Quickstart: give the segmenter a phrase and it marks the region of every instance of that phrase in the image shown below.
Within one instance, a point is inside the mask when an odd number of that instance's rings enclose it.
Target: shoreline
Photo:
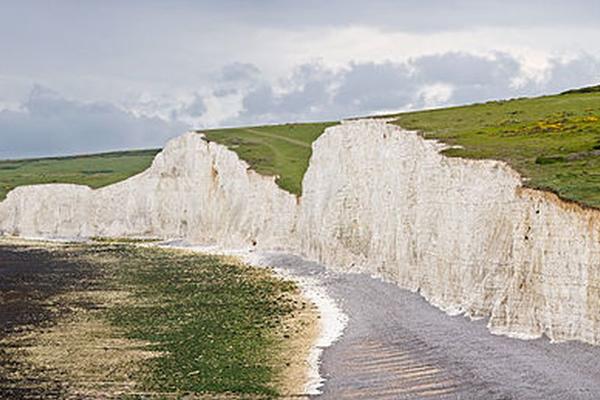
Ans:
[[[274,267],[269,267],[278,275],[286,279],[290,279],[296,283],[300,289],[304,297],[315,305],[320,315],[319,323],[320,327],[316,340],[311,347],[307,361],[309,366],[308,377],[304,390],[306,395],[316,395],[321,394],[321,387],[325,384],[325,379],[320,374],[320,367],[323,350],[333,344],[342,336],[348,320],[348,316],[344,313],[333,299],[327,293],[324,287],[320,285],[317,279],[297,276],[282,268]],[[253,266],[262,267],[266,265],[261,254],[250,253],[241,259]]]

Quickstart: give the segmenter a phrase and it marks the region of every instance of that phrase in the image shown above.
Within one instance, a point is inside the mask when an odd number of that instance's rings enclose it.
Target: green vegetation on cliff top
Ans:
[[[528,186],[553,191],[565,199],[576,201],[589,206],[600,207],[600,86],[571,90],[560,95],[499,101],[458,107],[395,114],[395,123],[407,129],[420,131],[424,137],[459,146],[445,151],[447,156],[480,159],[495,159],[505,161],[522,174]],[[258,127],[222,129],[203,131],[207,139],[227,146],[259,173],[276,177],[278,185],[293,194],[300,195],[302,191],[302,180],[312,154],[311,145],[326,129],[337,122],[275,125]],[[138,152],[113,153],[94,156],[14,161],[0,161],[0,200],[11,189],[19,185],[58,182],[86,184],[92,187],[100,187],[126,178],[147,168],[157,150]]]
[[[66,157],[62,157],[0,161],[0,201],[4,199],[9,191],[16,187],[26,185],[53,183],[69,183],[86,185],[96,189],[125,179],[143,171],[149,167],[154,157],[161,150],[153,150],[128,151]]]
[[[279,186],[291,193],[301,196],[302,188],[302,179],[307,169],[312,150],[311,145],[323,132],[326,128],[337,124],[337,122],[311,123],[278,125],[258,127],[225,129],[203,131],[207,139],[224,145],[237,153],[239,157],[247,162],[257,172],[264,175],[277,176],[276,181]]]
[[[444,152],[447,156],[479,159],[493,159],[505,161],[525,177],[527,186],[551,191],[566,199],[576,201],[587,206],[600,207],[600,93],[597,87],[571,91],[560,95],[492,102],[466,106],[397,114],[395,123],[406,129],[417,130],[426,138],[435,139],[461,147],[448,149]]]

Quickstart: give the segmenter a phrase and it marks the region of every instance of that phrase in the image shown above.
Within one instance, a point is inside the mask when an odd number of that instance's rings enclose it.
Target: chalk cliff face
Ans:
[[[0,231],[29,237],[76,237],[105,236],[182,237],[192,241],[230,246],[244,246],[259,242],[263,245],[273,247],[285,242],[295,219],[296,197],[278,189],[273,177],[264,177],[251,170],[239,160],[236,154],[217,144],[207,142],[198,134],[188,133],[168,143],[148,170],[125,181],[97,190],[75,185],[44,185],[20,187],[10,192],[4,202],[0,203]]]
[[[520,176],[503,162],[467,160],[445,157],[439,153],[441,145],[382,122],[362,121],[331,128],[316,141],[309,169],[306,174],[298,227],[301,251],[311,258],[319,259],[329,266],[370,272],[420,293],[433,304],[451,314],[465,313],[474,317],[490,317],[489,327],[494,332],[524,338],[538,337],[544,333],[554,340],[576,339],[592,343],[600,343],[600,236],[600,213],[563,202],[551,194],[522,188]]]
[[[502,162],[446,158],[438,152],[443,146],[381,121],[361,120],[330,127],[313,145],[313,155],[303,183],[304,191],[300,200],[278,188],[271,177],[257,175],[225,147],[204,141],[201,135],[190,133],[170,142],[147,171],[118,184],[96,190],[74,185],[46,185],[16,188],[0,206],[0,232],[25,236],[67,237],[78,236],[139,236],[180,237],[194,242],[215,244],[227,247],[249,247],[289,250],[320,261],[333,268],[368,272],[420,293],[432,303],[451,314],[465,313],[474,317],[489,317],[491,331],[529,339],[545,333],[553,340],[575,339],[600,344],[600,212],[565,203],[551,194],[522,188],[520,176]]]

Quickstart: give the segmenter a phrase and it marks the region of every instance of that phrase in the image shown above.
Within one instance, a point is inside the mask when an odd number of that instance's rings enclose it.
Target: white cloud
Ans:
[[[22,104],[18,102],[12,101],[13,102],[7,101],[0,101],[0,112],[5,111],[17,112],[22,111]]]
[[[448,104],[451,98],[453,93],[453,86],[449,84],[437,83],[423,86],[422,88],[417,91],[418,95],[422,100],[423,107],[430,108]]]

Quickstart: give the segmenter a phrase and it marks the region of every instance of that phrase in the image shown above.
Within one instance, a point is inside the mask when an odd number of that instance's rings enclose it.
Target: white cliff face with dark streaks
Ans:
[[[313,145],[313,154],[303,182],[304,191],[300,200],[278,188],[273,178],[257,175],[231,151],[218,144],[205,142],[200,135],[189,133],[170,142],[146,172],[117,184],[96,190],[73,185],[43,185],[14,189],[0,206],[0,232],[25,236],[65,237],[80,236],[138,236],[181,237],[193,242],[231,247],[256,247],[264,249],[283,249],[299,253],[337,269],[368,272],[424,295],[431,303],[452,314],[465,313],[473,317],[489,317],[491,331],[527,339],[546,334],[553,340],[575,339],[600,344],[600,212],[561,201],[552,194],[522,188],[520,176],[503,162],[448,158],[438,153],[443,146],[379,120],[361,120],[330,127]]]

